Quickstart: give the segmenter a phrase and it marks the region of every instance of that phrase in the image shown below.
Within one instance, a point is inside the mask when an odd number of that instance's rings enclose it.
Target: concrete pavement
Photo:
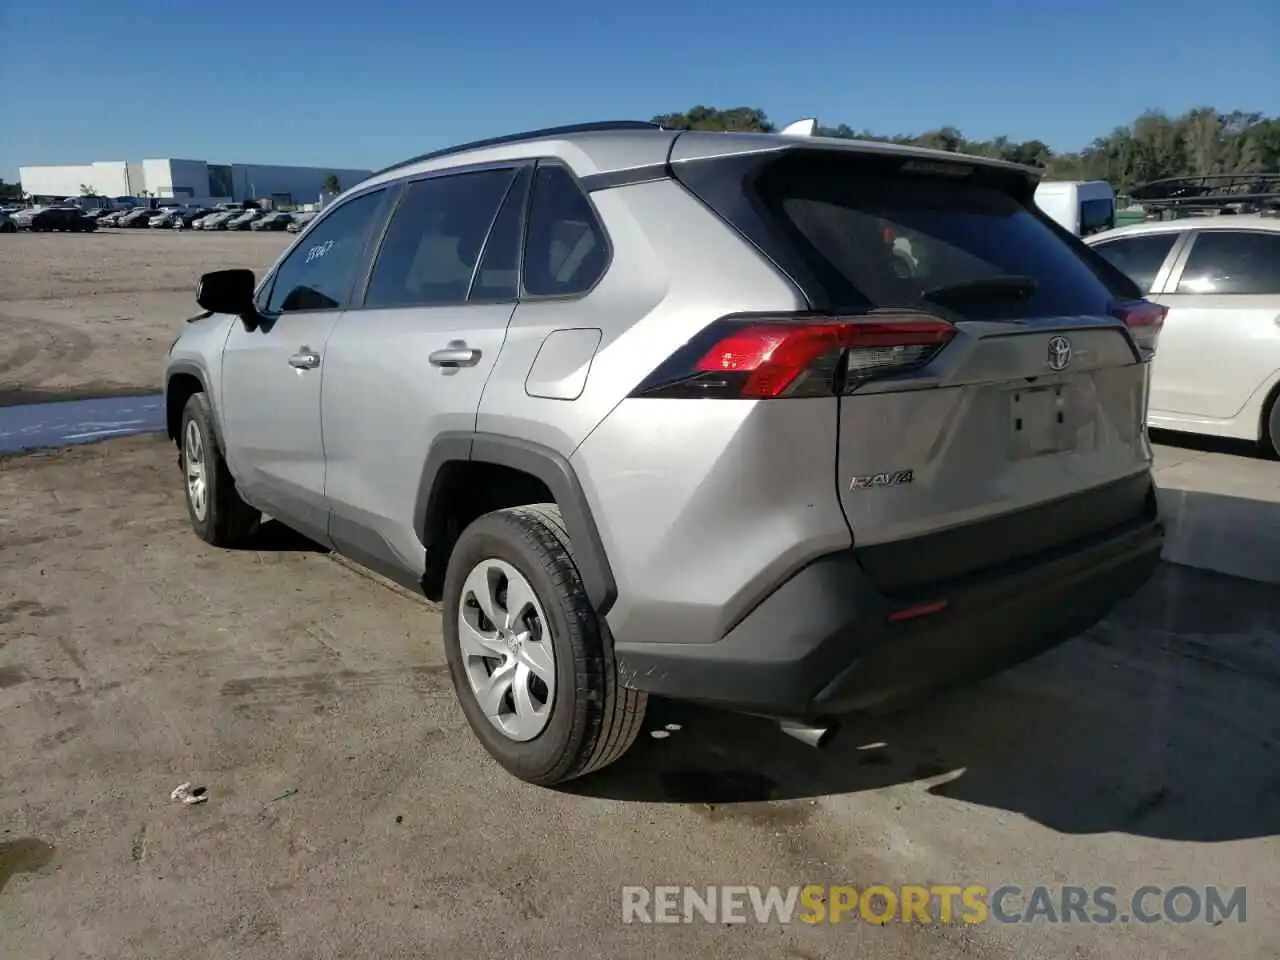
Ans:
[[[1280,583],[1280,462],[1201,448],[1156,445],[1156,472],[1161,508],[1169,526],[1164,558],[1178,564],[1273,584]]]

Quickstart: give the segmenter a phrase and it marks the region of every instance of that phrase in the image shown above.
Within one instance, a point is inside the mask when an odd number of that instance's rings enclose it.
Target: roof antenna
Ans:
[[[792,123],[786,126],[780,131],[780,135],[809,137],[814,135],[817,123],[816,118],[807,118]]]

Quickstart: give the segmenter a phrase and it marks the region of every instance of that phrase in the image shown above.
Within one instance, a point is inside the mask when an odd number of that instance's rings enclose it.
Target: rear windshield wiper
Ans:
[[[1002,275],[945,285],[925,290],[921,295],[923,299],[944,303],[998,298],[1003,299],[1022,299],[1032,294],[1038,287],[1038,281],[1033,277],[1022,275]]]

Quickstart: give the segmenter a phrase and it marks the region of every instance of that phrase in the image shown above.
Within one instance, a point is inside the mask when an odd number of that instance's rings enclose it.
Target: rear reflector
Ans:
[[[889,614],[887,618],[889,622],[900,622],[943,612],[949,606],[946,600],[932,602],[915,605]]]
[[[854,388],[872,379],[903,373],[929,362],[955,337],[956,327],[945,321],[910,313],[901,318],[826,317],[810,315],[723,318],[707,327],[646,378],[633,395],[646,396],[757,399],[829,395]]]
[[[1113,307],[1113,314],[1125,324],[1143,360],[1148,360],[1155,355],[1160,333],[1169,308],[1145,300],[1121,302]]]

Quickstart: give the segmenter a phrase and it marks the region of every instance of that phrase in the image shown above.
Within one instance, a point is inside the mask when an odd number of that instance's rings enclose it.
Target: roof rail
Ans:
[[[384,168],[370,175],[369,179],[418,163],[471,150],[522,142],[583,133],[636,130],[663,130],[659,124],[649,121],[619,120],[591,122],[552,127],[517,133],[460,144],[420,155]]]
[[[1164,178],[1136,187],[1129,192],[1131,199],[1149,210],[1180,209],[1220,210],[1231,207],[1239,207],[1240,212],[1255,212],[1280,203],[1280,173],[1258,173],[1254,174],[1223,174]]]

